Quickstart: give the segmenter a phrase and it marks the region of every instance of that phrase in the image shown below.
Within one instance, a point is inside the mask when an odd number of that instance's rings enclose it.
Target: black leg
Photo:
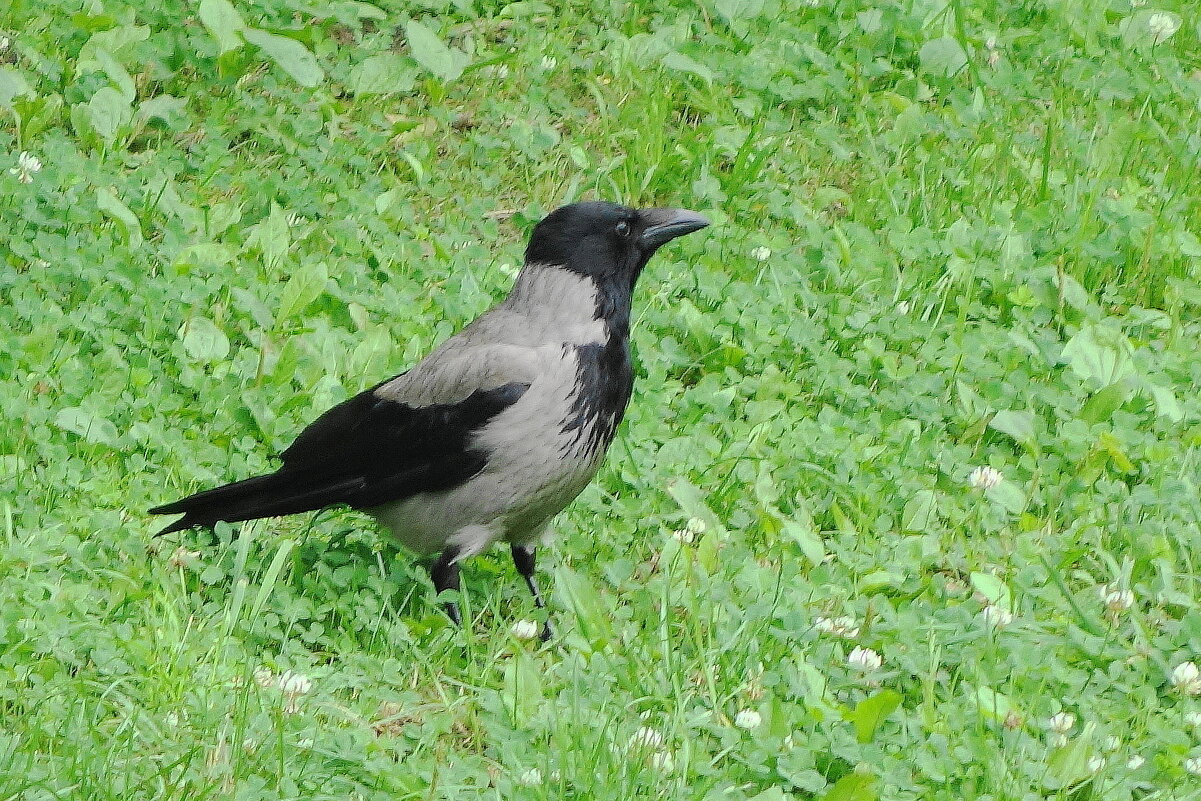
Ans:
[[[536,606],[540,609],[545,609],[546,607],[535,578],[536,546],[514,544],[510,547],[514,564],[517,570],[523,577],[534,599]],[[553,635],[553,630],[548,615],[547,620],[543,628],[541,636],[543,641],[548,641]]]
[[[430,573],[436,592],[440,594],[444,590],[460,591],[460,577],[458,564],[454,560],[457,555],[457,549],[447,548],[430,567]],[[447,614],[455,625],[461,625],[462,621],[458,605],[452,601],[445,604]]]

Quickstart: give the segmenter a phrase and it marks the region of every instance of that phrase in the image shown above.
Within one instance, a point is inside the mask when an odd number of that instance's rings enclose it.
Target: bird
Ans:
[[[155,536],[192,528],[307,512],[341,504],[367,513],[402,546],[431,561],[429,571],[436,593],[460,589],[460,563],[500,542],[508,544],[513,562],[540,611],[547,608],[535,577],[536,553],[552,519],[580,494],[597,473],[631,399],[634,379],[630,348],[631,310],[634,287],[652,255],[667,242],[710,225],[704,215],[682,208],[635,208],[604,201],[581,201],[557,208],[536,224],[526,246],[524,263],[506,297],[405,371],[343,401],[320,415],[280,454],[278,470],[203,491],[148,510],[152,515],[184,514]],[[452,623],[462,625],[456,602],[444,604]],[[541,638],[554,634],[547,614]]]

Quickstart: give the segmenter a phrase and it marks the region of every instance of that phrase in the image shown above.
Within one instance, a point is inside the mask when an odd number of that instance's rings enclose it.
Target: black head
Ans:
[[[526,262],[556,265],[606,283],[615,279],[624,279],[632,287],[648,260],[660,246],[675,238],[701,229],[710,223],[703,216],[688,210],[671,208],[635,209],[606,202],[593,201],[571,204],[557,209],[536,225],[526,251]]]

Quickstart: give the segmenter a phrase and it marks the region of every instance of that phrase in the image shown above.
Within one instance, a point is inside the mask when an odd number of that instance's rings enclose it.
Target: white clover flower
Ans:
[[[704,533],[707,529],[707,525],[703,519],[696,517],[690,517],[683,528],[672,532],[672,536],[677,540],[683,543],[689,544],[693,542],[697,536]]]
[[[510,632],[516,639],[523,640],[528,640],[532,639],[538,635],[539,628],[537,622],[532,620],[524,619],[516,622],[511,627]]]
[[[1150,15],[1147,22],[1148,29],[1152,36],[1155,43],[1159,43],[1165,41],[1173,35],[1179,28],[1180,24],[1177,18],[1170,14],[1162,12],[1157,12]]]
[[[544,55],[541,60],[541,68],[546,71],[554,70],[557,65],[557,60],[555,57],[548,55]]]
[[[736,727],[749,730],[758,727],[762,721],[761,715],[756,711],[752,709],[742,709],[736,715],[734,721]]]
[[[19,181],[27,184],[32,182],[33,178],[33,174],[39,172],[42,168],[42,162],[36,157],[26,151],[23,151],[18,155],[17,166],[9,169],[10,174],[16,176]]]
[[[1121,738],[1115,735],[1108,736],[1103,744],[1103,749],[1110,752],[1117,751],[1121,746]]]
[[[1000,484],[1003,478],[1002,474],[996,469],[989,466],[981,466],[976,468],[969,474],[968,481],[969,485],[974,488],[986,490],[991,489]]]
[[[661,733],[651,727],[643,726],[631,737],[629,744],[631,748],[640,749],[661,749],[665,742],[665,739]]]
[[[772,253],[771,249],[765,246],[759,246],[752,249],[750,252],[751,257],[758,261],[766,261],[771,257]]]
[[[897,302],[896,309],[897,313],[903,316],[908,314],[911,309],[910,301],[904,300]]]
[[[1201,728],[1201,711],[1194,710],[1189,712],[1184,715],[1184,723],[1188,726],[1195,728]]]
[[[997,628],[1002,628],[1012,623],[1014,619],[1014,615],[1010,612],[1002,607],[994,604],[989,604],[984,607],[982,615],[985,623],[990,626]]]
[[[278,681],[278,688],[284,695],[293,698],[306,694],[311,691],[312,685],[311,679],[305,675],[289,670],[279,676]]]
[[[1105,767],[1107,761],[1103,756],[1095,755],[1088,759],[1087,767],[1090,773],[1096,773],[1100,771]]]
[[[0,53],[8,50],[10,46],[11,42],[10,38],[6,36],[0,38]]]
[[[1052,716],[1048,721],[1048,728],[1053,732],[1057,734],[1067,734],[1075,725],[1076,721],[1076,717],[1072,712],[1062,711]]]
[[[537,768],[529,768],[518,775],[516,780],[519,785],[527,787],[533,787],[540,786],[543,782],[543,777],[541,771]]]
[[[1112,585],[1105,585],[1101,590],[1104,604],[1108,612],[1115,617],[1131,608],[1134,604],[1134,593],[1128,589],[1121,589]]]
[[[509,278],[515,278],[519,271],[518,268],[511,264],[506,262],[499,265],[497,270]]]
[[[1193,696],[1201,694],[1201,669],[1192,661],[1187,661],[1178,665],[1173,669],[1170,679],[1175,689],[1186,695]]]
[[[1067,734],[1059,733],[1053,733],[1049,739],[1049,744],[1053,747],[1058,748],[1066,746],[1069,742],[1069,738]]]
[[[507,64],[492,65],[488,70],[496,77],[502,80],[506,79],[509,75],[510,70]]]
[[[853,617],[845,616],[833,618],[821,616],[816,619],[815,626],[818,631],[846,639],[853,639],[859,635],[860,629]]]
[[[1186,771],[1197,776],[1201,776],[1201,757],[1190,757],[1184,761],[1183,766]]]
[[[1145,758],[1136,754],[1130,757],[1126,763],[1127,770],[1136,770],[1145,764]]]
[[[860,647],[855,647],[847,657],[848,665],[864,672],[871,672],[880,669],[883,663],[880,655],[872,649]]]
[[[253,678],[256,684],[265,689],[276,685],[276,677],[270,669],[265,667],[258,667],[253,674]]]
[[[173,728],[178,726],[180,722],[180,716],[175,710],[167,713],[164,719],[164,723],[168,726]]]

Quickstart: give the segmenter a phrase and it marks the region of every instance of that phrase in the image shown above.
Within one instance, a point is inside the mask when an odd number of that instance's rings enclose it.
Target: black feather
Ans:
[[[328,410],[304,430],[281,456],[284,465],[276,472],[211,489],[150,510],[154,514],[185,513],[185,517],[161,530],[160,534],[222,521],[231,522],[310,511],[338,503],[362,509],[428,492],[452,488],[472,477],[486,465],[489,454],[473,446],[472,435],[523,395],[530,385],[516,382],[491,389],[479,390],[458,403],[414,407],[377,396],[372,388]]]
[[[632,393],[633,372],[627,339],[611,334],[605,344],[595,343],[574,347],[577,363],[577,390],[569,416],[561,427],[564,432],[577,431],[573,444],[586,435],[589,449],[605,449],[610,444],[623,417]]]

